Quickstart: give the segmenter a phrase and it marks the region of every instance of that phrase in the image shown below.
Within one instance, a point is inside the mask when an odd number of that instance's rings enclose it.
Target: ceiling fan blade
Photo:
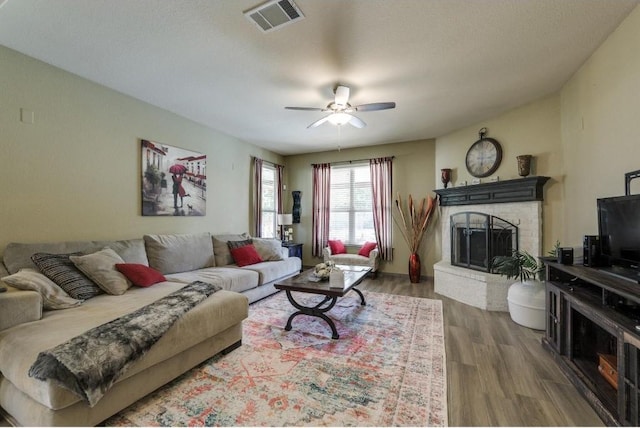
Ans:
[[[381,102],[377,103],[374,103],[364,104],[357,106],[353,107],[357,111],[372,111],[379,110],[392,109],[396,107],[396,103],[394,102]]]
[[[335,104],[341,106],[346,106],[348,102],[350,91],[349,87],[343,86],[337,86],[335,92]]]
[[[285,107],[285,109],[295,110],[308,111],[322,111],[326,109],[321,108],[302,107]]]
[[[364,128],[366,125],[366,123],[359,118],[355,116],[351,115],[351,118],[349,122],[348,123],[353,126],[357,128]]]
[[[328,120],[330,115],[328,116],[326,116],[314,122],[307,127],[307,129],[314,128],[322,124]]]

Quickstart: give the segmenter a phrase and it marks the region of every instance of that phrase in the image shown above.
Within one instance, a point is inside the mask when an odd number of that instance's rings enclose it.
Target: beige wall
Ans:
[[[552,177],[545,187],[545,200],[543,208],[544,234],[543,249],[549,251],[557,239],[564,246],[581,247],[583,235],[597,233],[596,198],[624,195],[624,173],[640,169],[640,95],[640,23],[640,7],[637,7],[596,51],[564,86],[558,94],[510,111],[500,116],[451,133],[436,139],[436,159],[435,174],[438,181],[440,168],[449,167],[454,169],[453,182],[472,180],[464,165],[465,152],[477,138],[477,132],[482,126],[489,129],[489,136],[497,139],[502,145],[504,153],[502,164],[496,173],[501,180],[518,178],[515,157],[519,154],[531,154],[535,156],[533,174]],[[640,180],[636,180],[632,187],[632,193],[640,193]]]
[[[565,180],[564,184],[565,206],[564,229],[560,239],[570,245],[579,245],[584,234],[597,234],[596,198],[624,195],[624,172],[640,170],[640,7],[637,7],[570,80],[561,91],[562,136]],[[640,180],[635,180],[632,193],[640,193]]]
[[[250,173],[252,155],[282,164],[281,157],[147,104],[0,46],[0,202],[0,252],[11,241],[27,242],[141,237],[145,233],[171,233],[249,231],[250,219]],[[141,217],[141,178],[140,140],[143,138],[207,154],[208,175],[207,214],[202,217]],[[20,121],[20,109],[34,111],[36,123],[28,124]]]
[[[359,148],[286,157],[286,166],[288,185],[287,195],[289,199],[285,205],[285,212],[291,212],[291,190],[302,190],[301,205],[301,224],[294,225],[294,241],[303,243],[303,265],[314,265],[322,260],[311,257],[312,191],[312,163],[335,162],[389,156],[395,156],[393,167],[393,194],[401,193],[402,197],[412,194],[414,198],[422,198],[428,195],[435,196],[434,165],[434,140],[417,141]],[[398,230],[394,224],[394,261],[381,264],[383,272],[407,274],[409,251]],[[425,238],[420,253],[423,275],[433,275],[432,265],[435,261],[436,236],[430,235]]]
[[[464,166],[464,156],[482,126],[502,144],[504,159],[496,174],[501,180],[518,178],[515,156],[528,153],[535,156],[533,174],[552,177],[545,187],[543,248],[547,252],[558,238],[564,246],[579,246],[583,235],[597,233],[596,198],[623,194],[623,173],[640,169],[640,77],[640,8],[636,8],[556,95],[533,102],[492,119],[455,131],[437,139],[286,157],[279,156],[85,80],[0,46],[0,200],[0,252],[9,241],[48,241],[66,239],[130,238],[146,233],[247,231],[250,226],[250,170],[252,154],[287,166],[287,208],[291,206],[290,190],[302,190],[302,224],[295,226],[295,240],[304,243],[304,264],[309,265],[319,261],[311,257],[311,163],[336,161],[394,155],[394,193],[425,195],[440,187],[440,168],[454,168],[453,183],[471,179]],[[191,218],[156,218],[140,216],[140,141],[141,137],[208,154],[208,189],[207,216]],[[387,272],[406,273],[408,249],[395,229],[395,260],[382,268]],[[430,236],[422,251],[423,273],[431,275],[433,262],[440,259],[438,236]],[[35,124],[20,121],[20,108],[35,112]],[[640,194],[640,183],[634,183],[633,191]]]
[[[470,184],[473,178],[465,168],[465,158],[467,150],[479,138],[478,132],[483,126],[488,129],[488,137],[494,138],[502,145],[503,157],[500,166],[493,176],[481,179],[489,183],[489,179],[498,176],[500,180],[519,179],[516,156],[523,154],[531,154],[534,158],[532,165],[532,175],[552,177],[545,186],[543,209],[543,249],[545,253],[552,248],[556,240],[561,238],[562,232],[563,202],[563,180],[560,120],[560,96],[551,96],[510,111],[500,116],[456,131],[436,139],[436,178],[440,187],[440,168],[452,168],[452,182],[457,186],[466,180]]]

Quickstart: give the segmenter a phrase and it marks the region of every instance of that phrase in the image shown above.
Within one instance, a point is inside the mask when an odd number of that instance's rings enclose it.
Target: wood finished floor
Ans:
[[[558,368],[550,355],[542,347],[540,341],[543,333],[514,324],[507,313],[483,311],[434,293],[432,281],[424,281],[418,284],[411,284],[406,276],[380,275],[378,279],[366,281],[359,287],[363,290],[443,300],[447,373],[449,426],[604,426],[599,417]]]
[[[368,279],[358,288],[371,291],[443,300],[447,369],[449,426],[603,426],[602,422],[588,404],[560,371],[550,356],[540,345],[541,333],[520,326],[512,322],[507,313],[483,311],[436,294],[431,281],[424,281],[418,284],[411,284],[406,276],[379,275],[376,280]],[[0,416],[0,426],[9,426],[6,420]]]

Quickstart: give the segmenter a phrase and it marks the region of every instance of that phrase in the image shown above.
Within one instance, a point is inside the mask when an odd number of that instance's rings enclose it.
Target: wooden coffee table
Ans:
[[[359,266],[349,266],[343,265],[338,267],[343,270],[345,279],[343,288],[331,288],[328,281],[323,281],[315,282],[310,279],[314,277],[314,270],[310,269],[290,278],[277,283],[274,285],[276,289],[284,290],[290,303],[298,310],[290,316],[285,327],[286,332],[292,330],[292,320],[297,316],[302,314],[321,318],[328,324],[332,331],[332,339],[339,339],[339,335],[334,323],[325,313],[332,309],[337,301],[338,297],[342,297],[350,291],[354,291],[361,297],[361,305],[366,305],[365,299],[361,291],[356,288],[371,270],[371,268]],[[325,297],[322,301],[314,306],[304,306],[298,302],[293,297],[292,292],[297,292],[324,295]]]

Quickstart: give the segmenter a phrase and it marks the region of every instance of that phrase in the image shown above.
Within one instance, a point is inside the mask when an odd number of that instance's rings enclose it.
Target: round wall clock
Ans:
[[[472,144],[466,155],[466,168],[472,176],[480,178],[489,176],[497,170],[501,162],[502,154],[502,148],[496,139],[485,137],[487,129],[482,127],[479,132],[479,140]]]

